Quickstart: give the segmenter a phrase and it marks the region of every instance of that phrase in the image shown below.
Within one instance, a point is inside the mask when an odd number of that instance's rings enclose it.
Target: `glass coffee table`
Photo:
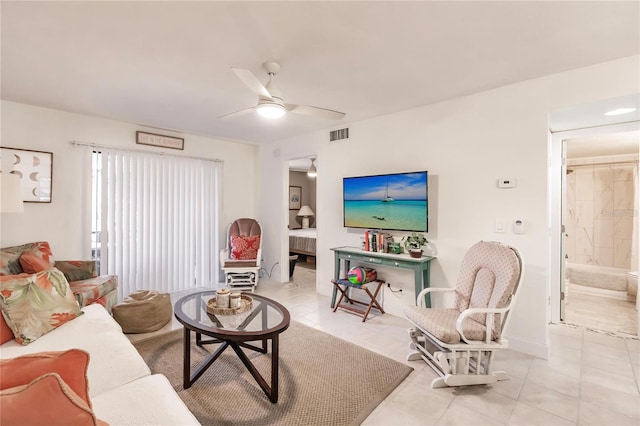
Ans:
[[[206,290],[186,296],[176,302],[174,312],[177,319],[184,327],[183,350],[184,354],[183,375],[183,385],[185,389],[191,387],[228,347],[232,348],[272,403],[277,403],[278,393],[279,335],[290,326],[290,314],[284,306],[266,297],[250,293],[242,293],[243,296],[250,296],[253,300],[253,307],[245,312],[233,315],[215,315],[207,312],[207,302],[216,295],[216,290]],[[241,349],[245,348],[267,354],[269,339],[271,343],[271,381],[270,386]],[[191,373],[191,332],[196,334],[196,344],[200,346],[216,343],[222,344]],[[211,338],[205,340],[203,335]]]

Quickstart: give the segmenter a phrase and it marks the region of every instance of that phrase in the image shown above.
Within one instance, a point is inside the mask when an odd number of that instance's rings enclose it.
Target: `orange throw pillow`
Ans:
[[[33,274],[44,271],[51,268],[52,266],[49,262],[32,251],[26,251],[20,256],[19,261],[21,266],[24,272],[29,274]]]
[[[62,379],[87,406],[91,408],[88,389],[88,383],[86,374],[89,361],[89,353],[79,349],[71,349],[66,351],[44,352],[26,355],[10,359],[0,360],[0,390],[28,384],[35,379],[47,373],[57,373]]]
[[[49,373],[38,377],[27,384],[14,387],[0,391],[0,423],[10,425],[67,425],[82,426],[87,425],[94,426],[98,424],[94,414],[89,406],[55,373]]]
[[[0,313],[0,345],[5,343],[15,338],[12,331],[7,324],[5,319],[3,315]]]

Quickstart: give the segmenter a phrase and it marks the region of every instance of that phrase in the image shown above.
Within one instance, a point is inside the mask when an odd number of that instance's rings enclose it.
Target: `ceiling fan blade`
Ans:
[[[254,75],[251,71],[244,69],[236,68],[232,68],[232,70],[241,81],[252,91],[256,94],[267,98],[272,100],[272,96],[266,88]]]
[[[287,104],[286,106],[288,111],[294,113],[330,119],[337,120],[342,119],[345,115],[345,113],[333,110],[311,106],[301,105]]]
[[[217,117],[220,119],[233,117],[245,115],[254,111],[256,107],[252,107],[244,109],[237,111],[233,112]]]

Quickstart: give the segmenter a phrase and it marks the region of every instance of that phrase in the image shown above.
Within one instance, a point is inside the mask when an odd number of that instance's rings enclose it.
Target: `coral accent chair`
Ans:
[[[509,347],[502,335],[507,323],[508,315],[514,304],[523,274],[523,264],[520,254],[516,249],[497,242],[485,242],[481,241],[470,248],[464,256],[455,288],[425,288],[417,297],[417,306],[408,307],[405,311],[406,318],[414,325],[409,330],[410,348],[415,351],[409,354],[408,360],[422,359],[440,376],[431,382],[433,388],[493,383],[509,378],[505,372],[491,370],[495,351]],[[451,307],[428,308],[424,306],[425,294],[441,294],[449,292],[456,298]]]
[[[227,231],[226,246],[220,253],[220,262],[226,284],[230,287],[243,290],[249,290],[253,291],[258,284],[259,276],[259,271],[261,267],[261,255],[262,237],[261,226],[255,219],[249,218],[240,218],[230,224]]]

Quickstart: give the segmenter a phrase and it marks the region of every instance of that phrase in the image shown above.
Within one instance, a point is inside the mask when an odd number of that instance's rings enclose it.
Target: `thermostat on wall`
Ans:
[[[504,179],[498,179],[497,183],[499,188],[514,188],[518,185],[516,179],[512,179],[506,178]]]

